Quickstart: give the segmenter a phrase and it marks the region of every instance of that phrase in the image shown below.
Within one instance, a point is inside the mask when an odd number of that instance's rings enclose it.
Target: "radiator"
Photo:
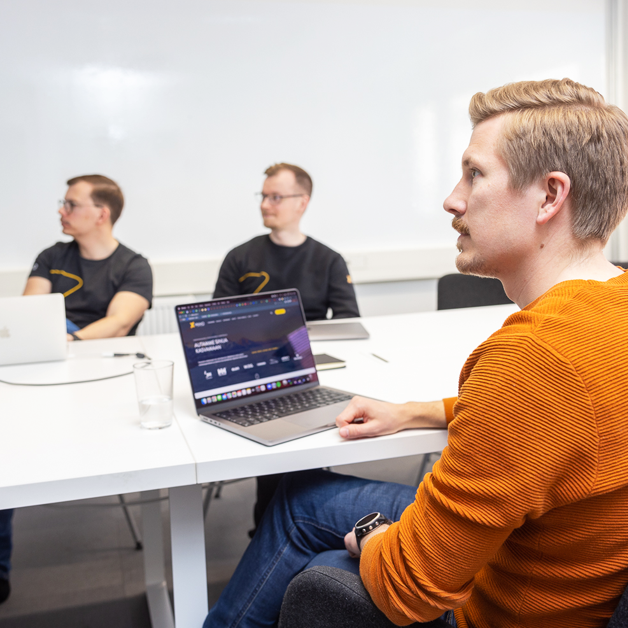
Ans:
[[[152,304],[152,308],[146,311],[142,321],[137,330],[137,335],[152,335],[172,333],[178,333],[177,323],[174,311],[174,307],[179,304],[192,303],[203,300],[203,296],[187,295],[179,295],[181,296],[158,297],[154,298]]]

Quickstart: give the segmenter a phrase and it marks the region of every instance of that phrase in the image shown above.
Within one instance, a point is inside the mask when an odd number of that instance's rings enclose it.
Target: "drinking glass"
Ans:
[[[166,360],[155,360],[153,361],[144,361],[133,365],[139,408],[141,426],[147,429],[161,429],[171,425],[173,417],[173,403],[172,399],[173,381],[173,372],[174,362]]]

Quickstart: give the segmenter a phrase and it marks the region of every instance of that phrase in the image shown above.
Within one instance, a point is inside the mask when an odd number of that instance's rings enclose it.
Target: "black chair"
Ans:
[[[300,573],[291,582],[287,589],[283,601],[279,621],[279,628],[396,628],[394,624],[374,605],[359,576],[353,573],[333,567],[315,566]],[[451,628],[447,622],[438,619],[431,622],[410,625],[414,627],[433,628]]]
[[[279,622],[279,628],[396,628],[372,602],[358,575],[332,567],[315,566],[297,575],[291,582],[284,597]],[[618,605],[606,628],[625,628],[628,624],[628,588],[622,596]],[[411,624],[415,628],[447,628],[450,624],[440,619],[429,622]]]
[[[507,304],[512,303],[504,291],[502,284],[498,279],[473,276],[454,273],[442,277],[438,280],[437,291],[437,309],[441,310]],[[628,262],[611,261],[613,265],[628,269]]]
[[[456,273],[443,276],[438,280],[437,291],[437,309],[441,310],[507,304],[512,303],[505,293],[501,283],[498,279],[478,277]]]

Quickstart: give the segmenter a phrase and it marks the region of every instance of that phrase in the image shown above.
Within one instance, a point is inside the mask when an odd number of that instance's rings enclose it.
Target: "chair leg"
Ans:
[[[122,507],[125,517],[135,544],[135,550],[142,550],[143,546],[140,534],[136,523],[134,519],[129,511],[124,499],[123,495],[119,494],[118,498]]]
[[[203,517],[205,521],[208,509],[213,496],[214,491],[218,482],[212,482],[207,484],[207,490],[203,502]]]
[[[432,452],[424,455],[419,471],[415,484],[418,486],[422,481],[424,476],[427,472],[428,466],[431,466],[432,462],[432,456],[436,455],[440,457],[440,452]]]
[[[215,499],[219,499],[221,496],[222,489],[225,483],[221,481],[215,483],[217,487],[217,488],[216,492],[214,496]]]

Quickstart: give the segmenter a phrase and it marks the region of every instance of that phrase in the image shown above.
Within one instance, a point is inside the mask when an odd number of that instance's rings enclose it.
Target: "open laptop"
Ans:
[[[66,319],[64,297],[59,293],[0,298],[0,366],[28,363],[62,360],[66,358],[67,352]]]
[[[347,405],[353,394],[320,386],[298,289],[281,291],[225,298],[174,307],[178,323],[197,412],[202,420],[265,445],[271,446],[335,427],[335,419]]]
[[[333,321],[318,321],[308,323],[307,327],[310,339],[314,341],[347,340],[367,339],[370,337],[369,333],[361,323],[356,321],[343,322]]]

